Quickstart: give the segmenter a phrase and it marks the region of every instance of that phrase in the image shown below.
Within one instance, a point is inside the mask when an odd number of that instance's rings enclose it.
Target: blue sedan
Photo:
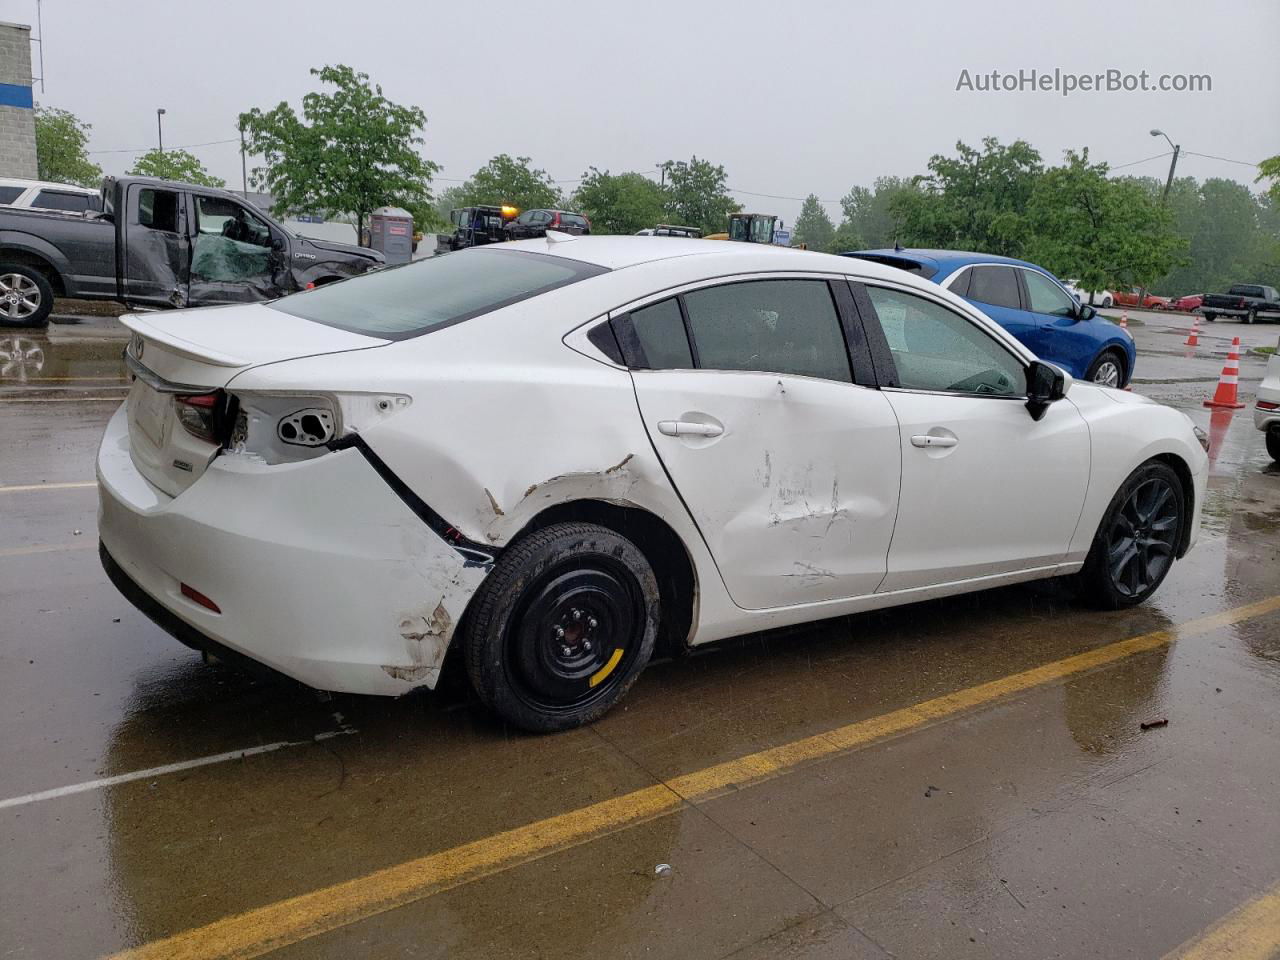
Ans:
[[[1042,358],[1067,370],[1072,376],[1113,387],[1125,387],[1130,381],[1136,360],[1136,348],[1128,332],[1075,300],[1052,274],[1031,263],[992,255],[955,250],[896,249],[853,252],[844,255],[894,266],[941,285],[974,304]]]

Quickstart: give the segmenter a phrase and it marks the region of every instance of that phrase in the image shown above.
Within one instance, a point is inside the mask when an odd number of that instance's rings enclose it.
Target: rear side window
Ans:
[[[404,339],[475,317],[578,281],[608,272],[608,268],[560,257],[531,253],[473,248],[390,268],[302,292],[268,304],[272,308],[294,316],[357,333],[385,339]]]
[[[32,203],[34,207],[64,211],[82,213],[90,209],[90,198],[87,194],[42,190],[36,196]]]
[[[24,188],[13,186],[0,186],[0,204],[6,205],[11,204],[24,192]]]
[[[690,330],[696,346],[699,367],[708,369],[756,371],[807,376],[852,383],[852,376],[836,309],[826,282],[818,280],[765,280],[736,283],[694,291],[684,295]]]
[[[139,192],[138,209],[138,223],[142,226],[157,230],[176,233],[178,229],[178,194],[172,191],[149,189],[144,189]]]
[[[990,305],[1017,309],[1021,307],[1016,275],[1011,267],[997,266],[979,266],[970,269],[972,275],[966,295],[968,299]]]
[[[580,215],[570,213],[560,214],[560,220],[562,224],[583,227],[587,226],[585,218]]]
[[[653,305],[633,311],[631,315],[631,324],[649,366],[655,369],[688,369],[694,366],[693,360],[678,301],[673,297]]]

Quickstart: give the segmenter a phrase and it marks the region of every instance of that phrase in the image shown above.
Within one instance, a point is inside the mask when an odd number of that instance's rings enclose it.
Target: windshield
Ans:
[[[406,339],[498,309],[583,279],[608,272],[606,268],[570,259],[526,252],[472,249],[428,258],[299,293],[267,304],[272,308],[294,316],[357,333],[385,339]]]

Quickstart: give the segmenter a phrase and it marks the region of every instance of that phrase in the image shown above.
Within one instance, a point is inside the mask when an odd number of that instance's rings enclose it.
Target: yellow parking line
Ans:
[[[1177,638],[1187,638],[1280,610],[1280,596],[1194,620],[1172,629],[1140,635],[996,680],[688,774],[591,805],[245,912],[116,954],[114,960],[198,960],[205,958],[254,957],[441,892],[619,831],[737,789],[796,770],[803,765],[851,752],[896,735],[931,725],[1036,687],[1065,679],[1167,645]]]
[[[1280,883],[1258,897],[1241,906],[1203,933],[1190,939],[1166,956],[1164,960],[1266,960],[1280,956]]]
[[[97,487],[96,481],[84,481],[80,482],[67,482],[32,484],[20,485],[0,486],[0,494],[55,490],[90,488]]]
[[[38,554],[89,549],[97,549],[96,537],[86,542],[80,543],[35,545],[24,547],[0,549],[0,559]]]

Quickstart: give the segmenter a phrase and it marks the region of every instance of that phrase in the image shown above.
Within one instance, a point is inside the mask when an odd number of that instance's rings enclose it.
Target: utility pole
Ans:
[[[1175,144],[1162,130],[1154,129],[1149,131],[1152,137],[1163,136],[1173,149],[1170,167],[1161,197],[1161,209],[1167,205],[1167,199],[1171,186],[1180,152],[1180,145]],[[1139,288],[1136,309],[1142,309],[1147,289],[1143,286]]]
[[[163,144],[162,121],[162,117],[166,112],[165,108],[157,108],[157,115],[158,143],[160,153],[163,154]]]
[[[243,118],[240,118],[239,126],[240,144],[240,148],[242,163],[242,194],[247,201],[247,176],[246,153],[244,134],[244,125]]]

